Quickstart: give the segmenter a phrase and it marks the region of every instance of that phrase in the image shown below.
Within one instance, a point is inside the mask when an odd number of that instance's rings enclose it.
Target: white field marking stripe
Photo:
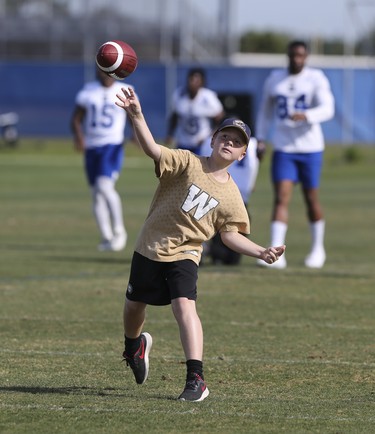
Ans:
[[[311,359],[309,358],[301,360],[289,360],[260,358],[238,357],[217,356],[215,357],[205,357],[205,360],[216,361],[231,363],[238,361],[241,362],[265,364],[283,364],[288,365],[307,364],[336,365],[362,367],[367,368],[367,367],[371,368],[375,367],[375,363],[359,362],[354,362],[338,360],[333,360]],[[15,350],[0,348],[0,353],[17,354],[25,354],[44,355],[59,356],[96,357],[103,358],[110,354],[115,356],[118,355],[115,351],[108,351],[104,353],[97,352],[93,353],[62,351],[50,351],[28,350]],[[181,357],[167,356],[163,356],[163,360],[181,360]]]
[[[124,408],[90,407],[67,407],[56,405],[35,405],[7,404],[1,403],[0,408],[8,408],[12,410],[42,410],[55,411],[78,412],[109,413],[139,413],[139,409],[132,409],[128,407]],[[320,420],[342,422],[371,422],[375,421],[374,417],[365,418],[349,417],[323,417],[306,415],[302,416],[295,415],[287,416],[279,416],[270,414],[268,415],[269,419],[282,420]],[[216,415],[246,417],[251,417],[257,419],[262,419],[264,415],[246,412],[215,411],[211,410],[209,414]],[[157,413],[182,415],[183,414],[195,414],[196,410],[194,409],[183,411],[166,410],[166,409],[146,411],[143,408],[143,412],[147,414],[159,414]]]
[[[306,323],[302,324],[280,323],[271,323],[265,322],[260,325],[256,322],[241,322],[231,321],[230,325],[238,327],[260,328],[297,329],[304,329],[307,327],[310,329],[318,328],[319,329],[324,328],[331,329],[354,330],[374,330],[374,327],[368,326],[347,325],[326,323],[328,324],[321,323],[317,324]],[[65,322],[63,323],[118,323],[118,320],[102,320],[86,318],[88,319],[79,318],[75,319],[69,319],[58,317],[18,317],[17,320],[28,321]],[[175,319],[167,320],[156,320],[148,319],[147,322],[151,324],[175,324]],[[14,321],[15,317],[0,316],[0,320],[5,321]],[[214,324],[217,322],[208,320],[210,321],[205,321],[205,324]]]

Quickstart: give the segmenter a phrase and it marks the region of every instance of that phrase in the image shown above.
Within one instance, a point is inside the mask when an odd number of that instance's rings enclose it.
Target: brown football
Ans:
[[[138,63],[137,55],[132,47],[128,44],[120,40],[112,40],[114,41],[109,41],[100,46],[96,55],[96,63],[98,67],[108,75],[119,80],[121,80],[128,76],[135,71]]]

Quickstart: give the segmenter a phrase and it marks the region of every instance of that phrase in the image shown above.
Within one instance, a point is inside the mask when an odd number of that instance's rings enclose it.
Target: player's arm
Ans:
[[[263,158],[266,152],[266,142],[263,140],[257,140],[256,156],[260,162]]]
[[[84,150],[85,145],[85,141],[84,136],[83,127],[82,127],[84,119],[86,115],[86,111],[85,108],[78,105],[75,106],[71,120],[71,129],[73,133],[74,141],[75,148],[80,151]]]
[[[173,135],[175,130],[177,126],[178,120],[178,115],[174,110],[170,115],[168,120],[167,131],[167,136],[165,140],[165,142],[169,145],[171,145],[174,141]]]
[[[144,152],[156,162],[160,160],[161,152],[161,146],[156,143],[150,131],[143,114],[140,102],[133,89],[129,88],[128,89],[122,88],[122,93],[117,94],[117,100],[115,104],[124,109],[131,120],[134,132],[137,140]]]
[[[241,234],[237,232],[221,232],[220,234],[223,242],[227,247],[237,252],[238,253],[257,258],[264,260],[266,263],[271,264],[278,260],[280,256],[285,252],[286,246],[271,247],[265,248],[255,243],[246,237]]]
[[[334,115],[335,108],[334,97],[331,90],[329,82],[327,78],[323,73],[318,73],[316,81],[315,100],[316,104],[314,107],[310,108],[305,111],[306,118],[309,123],[319,123],[327,121],[331,119]]]
[[[257,146],[257,156],[260,162],[262,160],[266,152],[266,139],[272,122],[274,111],[274,102],[271,95],[270,88],[270,78],[268,78],[265,83],[264,86],[260,105],[256,120],[256,124]]]

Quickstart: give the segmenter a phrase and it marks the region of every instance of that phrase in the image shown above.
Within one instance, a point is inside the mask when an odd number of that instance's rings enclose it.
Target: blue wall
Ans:
[[[21,135],[32,136],[70,136],[69,124],[76,93],[82,87],[87,70],[82,63],[65,64],[35,63],[0,63],[0,112],[16,111],[20,117],[19,129]],[[322,124],[327,142],[348,142],[375,143],[375,71],[368,69],[351,70],[348,81],[348,70],[332,69],[325,70],[330,81],[336,102],[336,114],[334,119]],[[136,72],[128,79],[128,83],[134,85],[143,105],[144,111],[152,132],[158,140],[166,136],[166,120],[171,92],[176,86],[185,82],[186,72],[190,65],[167,66],[156,64],[140,65]],[[208,87],[220,93],[250,94],[252,98],[252,112],[256,113],[260,100],[263,83],[270,70],[269,68],[256,68],[206,65]],[[89,76],[95,72],[89,68]]]

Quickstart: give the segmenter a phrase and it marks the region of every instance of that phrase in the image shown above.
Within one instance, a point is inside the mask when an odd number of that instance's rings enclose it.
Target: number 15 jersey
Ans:
[[[321,152],[324,148],[324,140],[320,123],[331,119],[334,114],[334,100],[328,79],[321,70],[305,67],[299,74],[290,74],[287,69],[273,71],[265,82],[260,109],[258,113],[256,130],[258,140],[266,140],[272,121],[274,121],[273,142],[274,149],[278,151],[300,153]],[[305,113],[307,121],[291,121],[291,115],[301,112]]]
[[[76,104],[85,109],[86,113],[84,122],[85,140],[86,149],[98,147],[110,144],[122,144],[124,140],[124,134],[126,119],[126,112],[115,104],[117,92],[122,94],[121,87],[131,87],[121,82],[115,82],[109,87],[103,87],[99,81],[95,81],[86,84],[81,91],[78,92],[76,99]]]

